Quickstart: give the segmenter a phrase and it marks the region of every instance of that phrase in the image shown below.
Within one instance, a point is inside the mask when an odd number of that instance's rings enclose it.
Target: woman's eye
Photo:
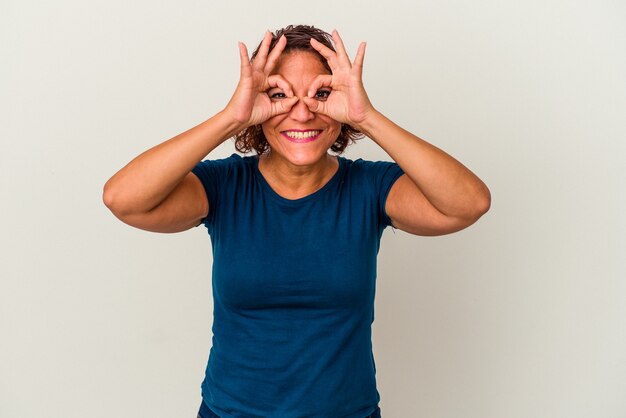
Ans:
[[[315,98],[319,100],[323,100],[328,98],[331,92],[328,90],[318,90],[315,95]]]
[[[282,92],[276,92],[271,94],[270,93],[270,98],[273,99],[280,99],[288,97]]]

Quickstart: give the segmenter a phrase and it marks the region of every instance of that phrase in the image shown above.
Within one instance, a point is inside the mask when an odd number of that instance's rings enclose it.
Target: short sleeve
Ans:
[[[381,218],[381,222],[384,227],[391,225],[391,220],[387,214],[385,208],[388,195],[395,181],[404,174],[404,173],[397,163],[385,162],[375,162],[378,165],[375,179],[379,195],[378,197],[379,211]]]
[[[230,168],[234,162],[241,159],[241,156],[233,153],[230,157],[222,159],[201,161],[190,171],[197,176],[204,187],[209,205],[209,213],[202,221],[205,225],[212,222],[214,210],[219,204],[220,189],[229,176]]]
[[[373,187],[373,191],[377,206],[377,210],[379,215],[379,223],[381,230],[391,225],[391,220],[385,210],[386,201],[389,193],[393,185],[398,178],[404,174],[404,173],[397,163],[384,161],[368,161],[360,159],[355,161],[361,168],[369,180],[369,184]]]

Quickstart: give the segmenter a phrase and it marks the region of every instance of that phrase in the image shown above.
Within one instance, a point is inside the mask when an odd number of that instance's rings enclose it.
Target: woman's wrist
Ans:
[[[249,124],[243,123],[237,120],[230,111],[228,106],[221,111],[217,113],[214,117],[218,125],[222,128],[225,135],[224,140],[229,138],[249,127]]]
[[[374,139],[379,126],[386,118],[382,114],[372,107],[370,111],[366,115],[362,122],[353,126],[353,127],[361,132],[371,139]]]

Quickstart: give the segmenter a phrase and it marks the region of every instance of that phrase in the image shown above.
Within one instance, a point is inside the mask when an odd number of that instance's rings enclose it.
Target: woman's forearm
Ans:
[[[488,188],[479,178],[463,165],[445,152],[405,130],[388,119],[380,113],[376,111],[358,128],[385,150],[415,184],[437,210],[447,216],[462,218],[473,218],[481,215],[490,207],[490,194]]]
[[[131,161],[108,180],[104,187],[103,198],[106,205],[114,212],[127,213],[142,213],[150,211],[162,202],[191,170],[195,165],[224,141],[242,129],[236,122],[223,111],[198,125],[144,152]]]

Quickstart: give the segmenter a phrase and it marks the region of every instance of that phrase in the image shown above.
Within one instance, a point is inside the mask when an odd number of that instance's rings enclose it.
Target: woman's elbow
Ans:
[[[118,188],[115,187],[110,179],[103,187],[102,198],[104,205],[118,218],[122,216],[128,212],[128,208],[124,208],[123,199],[120,199]]]
[[[490,191],[487,186],[483,184],[480,190],[476,192],[475,198],[473,200],[472,209],[470,218],[474,219],[472,223],[476,221],[486,213],[488,212],[491,206],[491,195]]]

